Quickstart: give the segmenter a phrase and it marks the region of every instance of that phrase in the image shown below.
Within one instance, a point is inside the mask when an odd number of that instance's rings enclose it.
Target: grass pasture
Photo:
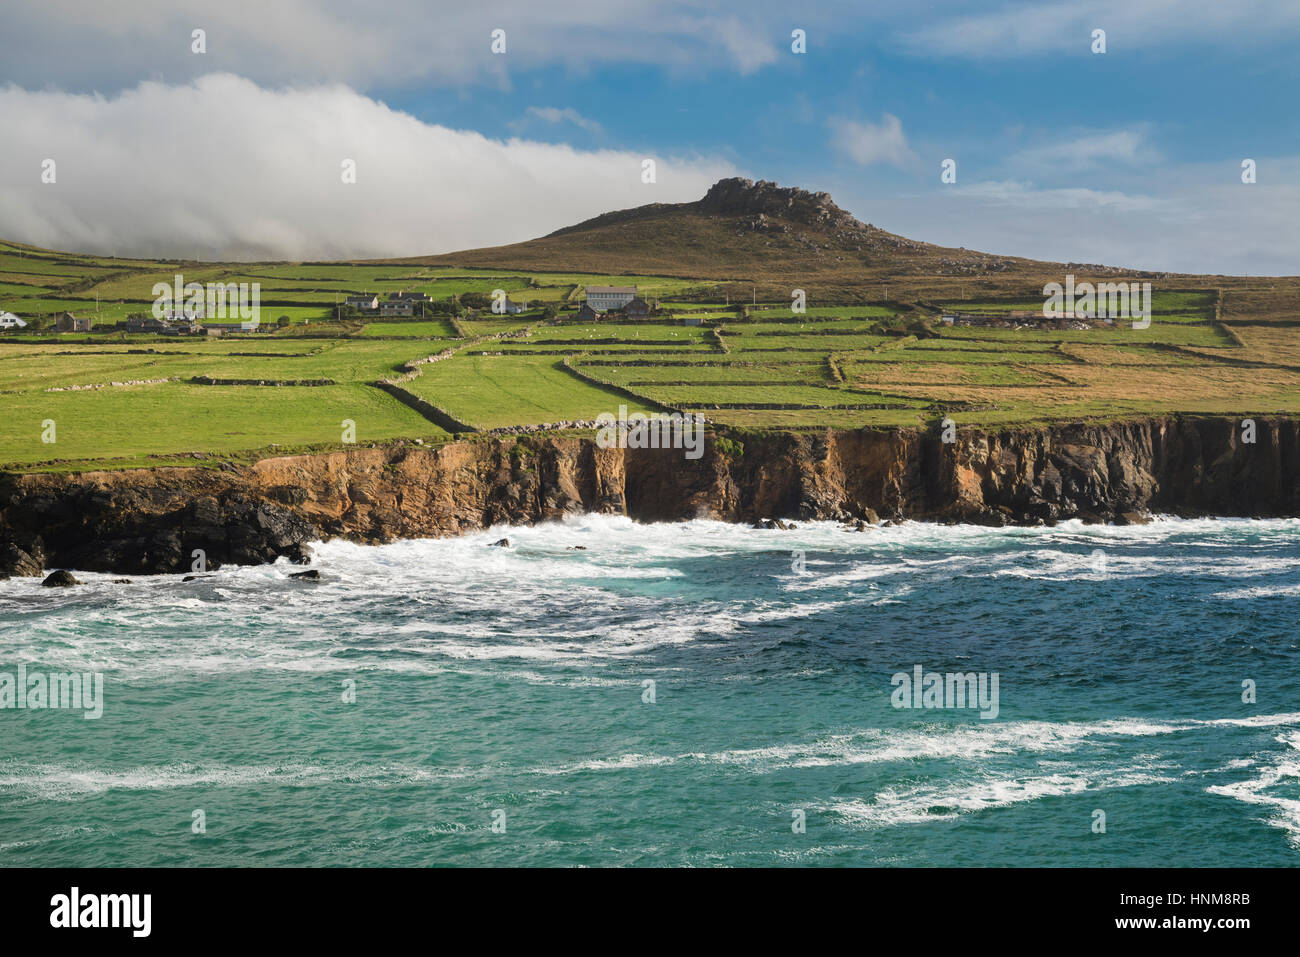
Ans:
[[[933,277],[871,287],[859,285],[838,306],[821,283],[806,312],[796,314],[773,292],[766,302],[736,302],[754,287],[733,276],[604,275],[563,269],[477,268],[439,261],[344,263],[169,263],[71,255],[0,243],[0,308],[29,318],[66,310],[96,318],[91,334],[60,335],[48,328],[0,334],[0,398],[7,413],[0,435],[0,469],[118,467],[176,461],[198,463],[281,450],[339,446],[342,420],[354,420],[361,443],[405,436],[439,440],[447,433],[372,383],[415,371],[402,387],[478,430],[593,418],[622,404],[637,412],[664,406],[701,411],[716,424],[759,428],[896,427],[923,425],[946,413],[965,423],[995,426],[1169,412],[1300,412],[1300,282],[1183,277],[1153,291],[1153,319],[1145,330],[1124,322],[1070,330],[1034,324],[947,326],[938,321],[943,310],[994,314],[1042,308],[1023,282],[952,283]],[[189,281],[260,282],[263,332],[219,338],[128,335],[112,326],[132,312],[149,312],[154,282],[170,282],[178,272]],[[421,290],[438,299],[505,288],[514,299],[562,307],[558,320],[544,320],[539,308],[515,317],[478,311],[473,318],[337,319],[334,304],[350,292],[389,292]],[[667,310],[649,321],[577,322],[573,312],[588,284],[635,285]],[[297,385],[200,385],[198,376]],[[55,420],[58,442],[40,442],[42,422]],[[452,357],[414,367],[407,364],[449,350]]]
[[[410,391],[447,411],[462,422],[485,429],[524,424],[536,424],[593,419],[602,412],[616,413],[619,404],[627,404],[629,411],[654,411],[651,405],[635,401],[586,382],[564,369],[560,359],[548,357],[518,357],[470,356],[463,359],[430,364],[422,375],[405,385]]]
[[[377,390],[353,384],[309,389],[200,386],[183,382],[78,392],[28,392],[5,396],[6,428],[0,431],[0,461],[16,467],[88,463],[117,467],[134,467],[175,461],[196,452],[220,457],[257,450],[267,453],[310,446],[341,447],[343,420],[355,421],[357,442],[383,441],[403,436],[446,437],[443,431],[395,399]],[[41,441],[47,420],[55,424],[55,443]]]

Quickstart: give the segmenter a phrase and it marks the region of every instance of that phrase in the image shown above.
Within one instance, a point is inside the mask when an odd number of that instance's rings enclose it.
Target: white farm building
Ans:
[[[637,286],[588,286],[586,290],[586,302],[594,310],[601,313],[611,310],[621,309],[628,305],[637,295]]]

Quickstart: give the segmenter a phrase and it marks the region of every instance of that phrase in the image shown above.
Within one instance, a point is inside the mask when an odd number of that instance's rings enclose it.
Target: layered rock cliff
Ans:
[[[47,567],[136,573],[190,571],[198,549],[208,565],[309,559],[312,540],[342,537],[365,542],[450,535],[503,523],[531,523],[587,511],[627,515],[643,522],[707,517],[736,522],[774,518],[837,519],[905,518],[1002,524],[1033,524],[1077,517],[1092,521],[1135,520],[1140,512],[1260,517],[1300,515],[1300,420],[1256,418],[1256,442],[1245,442],[1239,421],[1214,417],[1169,417],[1104,425],[1085,424],[958,434],[954,443],[923,430],[791,432],[740,435],[738,443],[709,441],[703,457],[689,461],[680,450],[600,449],[591,438],[542,434],[468,440],[431,448],[407,443],[330,453],[265,459],[254,465],[0,476],[0,575],[34,575]]]

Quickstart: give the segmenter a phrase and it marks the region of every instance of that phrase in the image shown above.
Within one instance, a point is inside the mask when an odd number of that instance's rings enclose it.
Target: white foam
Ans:
[[[114,770],[46,764],[35,765],[7,762],[0,764],[0,791],[7,790],[45,800],[69,800],[85,795],[117,790],[142,790],[151,791],[186,788],[287,786],[304,788],[345,784],[367,787],[390,786],[442,779],[461,778],[470,773],[462,770],[421,768],[408,765],[329,765],[294,763],[271,765],[203,765],[183,764]]]
[[[1145,768],[1129,768],[1118,770],[1068,774],[1063,773],[1023,777],[985,778],[966,783],[938,787],[924,786],[899,790],[887,788],[875,794],[872,800],[858,799],[837,800],[821,805],[821,809],[836,814],[853,826],[876,828],[954,819],[962,815],[1058,796],[1169,782],[1176,778]]]
[[[821,737],[810,741],[706,752],[688,752],[671,755],[632,753],[556,766],[530,769],[524,773],[560,775],[592,770],[624,769],[688,763],[701,763],[763,773],[790,769],[933,760],[981,762],[993,757],[1032,754],[1070,754],[1073,760],[1108,760],[1112,743],[1138,738],[1177,734],[1215,725],[1266,726],[1300,723],[1300,714],[1278,714],[1249,719],[1176,720],[1170,721],[1136,718],[1123,718],[1086,722],[1057,722],[1035,721],[997,722],[919,729],[888,729],[870,728]],[[1085,746],[1094,748],[1088,755],[1078,754]],[[1156,761],[1159,755],[1138,756]]]
[[[1293,794],[1300,781],[1300,731],[1290,731],[1275,738],[1288,749],[1276,756],[1270,764],[1260,766],[1255,777],[1231,784],[1206,787],[1208,793],[1230,797],[1238,801],[1267,808],[1273,813],[1265,821],[1288,832],[1288,842],[1300,849],[1300,799],[1271,792],[1280,787],[1286,787]]]
[[[1208,597],[1223,600],[1249,600],[1261,598],[1300,595],[1300,584],[1292,584],[1290,585],[1264,586],[1254,586],[1227,590],[1213,593]]]

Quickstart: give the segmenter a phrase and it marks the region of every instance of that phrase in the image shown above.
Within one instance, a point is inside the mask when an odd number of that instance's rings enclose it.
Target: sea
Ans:
[[[317,546],[318,582],[289,578],[300,566],[225,567],[195,579],[77,573],[83,586],[45,589],[34,578],[0,581],[0,866],[1292,866],[1300,862],[1300,521],[1158,519],[1148,525],[991,528],[911,522],[859,532],[817,521],[784,532],[709,521],[642,525],[617,517],[583,516],[561,522],[370,547],[336,540]],[[82,694],[36,696],[16,684],[20,666],[28,682],[85,674]]]

